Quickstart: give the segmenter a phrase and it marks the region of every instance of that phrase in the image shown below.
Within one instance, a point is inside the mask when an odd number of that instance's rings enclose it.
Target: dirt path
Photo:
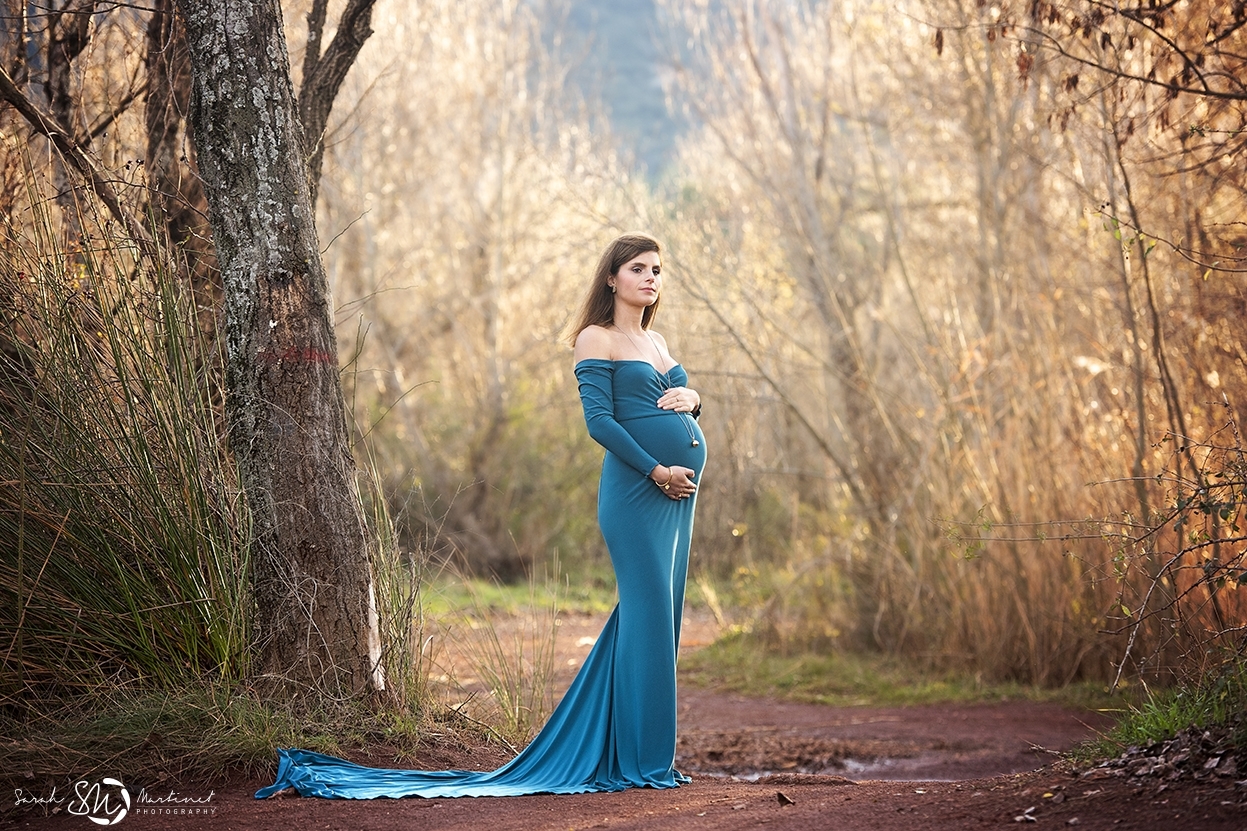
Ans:
[[[1056,756],[1109,724],[1101,714],[1073,712],[1056,705],[1016,701],[997,703],[885,708],[842,708],[753,699],[701,690],[684,690],[681,694],[678,758],[681,769],[710,774],[728,774],[750,779],[769,773],[834,774],[857,780],[957,780],[1030,771],[1056,760]]]
[[[468,830],[630,828],[731,829],[975,829],[1025,826],[1032,820],[1047,827],[1157,831],[1247,829],[1247,784],[1213,776],[1203,781],[1132,777],[1125,768],[1094,770],[1083,776],[1041,767],[1106,723],[1101,716],[1028,702],[888,708],[839,708],[751,698],[686,688],[680,696],[678,766],[695,777],[691,784],[671,791],[635,790],[617,794],[470,799],[339,801],[282,797],[257,802],[252,793],[272,779],[239,777],[213,786],[193,782],[165,783],[148,791],[200,802],[137,814],[137,804],[120,825],[134,828],[263,831],[274,829],[460,829]],[[508,758],[496,745],[478,747],[430,746],[411,767],[491,769]],[[570,616],[560,628],[559,686],[566,685],[601,624],[592,616]],[[67,816],[62,806],[50,817],[38,806],[0,814],[0,826],[28,829],[96,828],[83,816]],[[713,637],[710,625],[694,619],[686,632],[686,647]],[[388,767],[396,763],[379,751],[353,760]]]
[[[1124,777],[1085,778],[1050,770],[948,781],[859,781],[828,775],[777,774],[749,782],[695,773],[693,783],[671,791],[636,790],[614,794],[469,799],[342,801],[281,797],[258,802],[251,794],[270,779],[239,779],[210,788],[197,783],[163,784],[158,793],[177,791],[179,797],[212,798],[199,809],[212,811],[197,817],[183,813],[131,814],[120,823],[125,827],[156,829],[236,829],[240,831],[271,831],[276,828],[480,831],[530,831],[534,829],[773,829],[784,831],[875,829],[881,831],[1002,828],[1028,824],[1027,816],[1046,827],[1155,831],[1242,831],[1247,810],[1244,789],[1229,782],[1213,783],[1180,782],[1176,787],[1136,786]],[[32,810],[0,817],[18,829],[83,829],[96,827],[82,817],[46,816]],[[480,751],[451,752],[439,749],[419,759],[420,767],[490,767],[497,761]],[[883,724],[889,732],[921,719],[862,720],[857,710],[827,717],[871,736],[870,724]],[[707,696],[700,701],[707,706],[730,704],[739,714],[742,704]],[[774,702],[758,701],[752,712],[770,713]],[[356,757],[360,762],[387,764],[386,758]]]

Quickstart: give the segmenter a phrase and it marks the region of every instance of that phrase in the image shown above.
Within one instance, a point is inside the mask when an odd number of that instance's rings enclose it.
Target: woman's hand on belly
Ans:
[[[650,478],[663,492],[669,498],[676,501],[689,497],[696,491],[697,487],[693,480],[696,474],[693,469],[677,465],[670,466],[658,465],[651,471]]]
[[[657,406],[662,409],[678,412],[685,412],[690,413],[697,409],[700,404],[700,396],[696,391],[686,387],[671,387],[664,392],[657,402]]]

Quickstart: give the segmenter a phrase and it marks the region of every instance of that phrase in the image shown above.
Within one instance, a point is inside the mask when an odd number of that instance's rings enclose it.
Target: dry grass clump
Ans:
[[[19,707],[29,696],[58,696],[92,689],[103,683],[178,685],[207,672],[220,679],[240,678],[246,671],[249,542],[247,513],[227,452],[217,404],[222,397],[215,345],[197,339],[187,299],[168,268],[142,257],[123,241],[103,235],[72,252],[57,244],[50,218],[38,211],[28,236],[10,234],[0,265],[0,470],[0,647],[3,651],[0,693],[5,708]]]

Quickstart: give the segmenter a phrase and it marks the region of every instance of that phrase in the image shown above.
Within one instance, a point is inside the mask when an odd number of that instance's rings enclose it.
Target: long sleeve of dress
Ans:
[[[611,361],[596,359],[587,359],[579,362],[575,368],[585,419],[590,436],[605,448],[646,477],[660,463],[644,450],[620,424],[615,417],[613,397],[613,383],[614,365]]]

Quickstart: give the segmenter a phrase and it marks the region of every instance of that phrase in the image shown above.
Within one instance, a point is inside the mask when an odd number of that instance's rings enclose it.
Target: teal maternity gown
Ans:
[[[692,416],[659,409],[655,403],[668,386],[685,386],[688,377],[678,364],[664,375],[647,362],[589,359],[575,366],[589,435],[606,448],[598,494],[598,519],[617,577],[619,601],[574,682],[536,738],[514,759],[495,771],[423,771],[367,768],[323,754],[294,749],[280,751],[276,783],[257,792],[258,799],[291,787],[302,795],[334,798],[499,796],[544,793],[565,794],[620,790],[640,786],[668,788],[690,781],[674,768],[676,733],[676,658],[696,497],[672,501],[647,476],[657,463],[693,468],[699,483],[706,458],[704,437]]]

